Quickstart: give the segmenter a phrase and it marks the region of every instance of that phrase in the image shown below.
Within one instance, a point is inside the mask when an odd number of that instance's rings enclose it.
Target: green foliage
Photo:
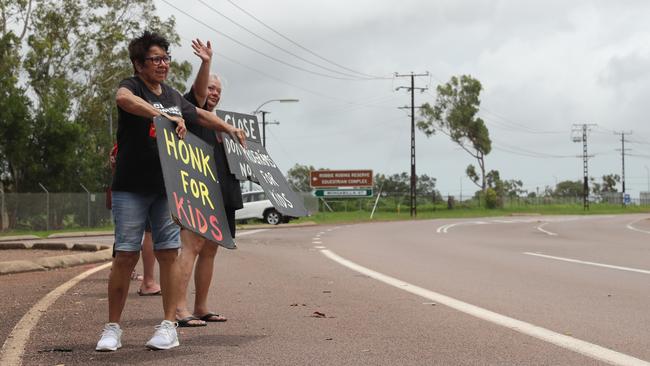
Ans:
[[[621,177],[617,174],[607,174],[609,175],[604,175],[602,178],[602,183],[601,192],[617,192],[616,185],[621,182]]]
[[[522,189],[524,183],[520,180],[503,180],[500,178],[500,174],[498,170],[492,170],[486,174],[486,178],[487,186],[493,189],[497,194],[499,201],[501,201],[505,198],[512,198],[521,196],[525,195],[526,191]]]
[[[0,135],[6,143],[0,146],[0,179],[10,191],[39,191],[38,182],[42,183],[52,191],[81,191],[80,182],[93,191],[99,191],[109,184],[111,175],[107,160],[114,138],[109,132],[108,117],[110,113],[116,127],[117,115],[114,99],[116,88],[120,80],[133,74],[127,50],[128,42],[147,29],[156,31],[166,36],[172,45],[178,45],[180,39],[174,30],[175,22],[174,17],[164,20],[155,15],[155,7],[152,0],[135,0],[127,2],[115,0],[88,0],[14,1],[0,0],[1,37],[0,42],[0,106],[4,112],[0,119]],[[183,92],[191,71],[191,64],[176,61],[171,64],[169,84]],[[26,47],[20,49],[21,41]]]
[[[494,209],[500,206],[498,198],[497,193],[493,188],[489,188],[486,190],[485,197],[485,203],[487,208],[490,209]]]
[[[24,178],[33,162],[30,158],[30,144],[34,126],[30,112],[31,102],[27,96],[25,89],[18,86],[18,72],[20,64],[19,50],[20,46],[19,39],[12,33],[6,33],[0,39],[0,111],[0,141],[4,141],[0,146],[0,179],[6,188],[10,190],[18,190],[20,181]]]
[[[491,142],[488,130],[483,120],[477,116],[480,104],[479,98],[482,87],[481,82],[468,75],[463,75],[459,77],[453,76],[450,81],[437,87],[437,96],[434,106],[426,102],[420,110],[421,119],[417,124],[419,129],[429,136],[439,131],[447,135],[476,160],[481,171],[481,185],[478,184],[478,175],[474,167],[470,165],[467,170],[468,177],[476,184],[484,190],[486,189],[484,157],[491,152]]]
[[[378,193],[380,188],[384,192],[391,194],[401,193],[402,194],[409,194],[411,188],[410,177],[410,173],[402,172],[403,173],[390,175],[379,174],[375,174],[374,181],[374,189],[375,193]],[[416,176],[416,195],[421,196],[426,196],[435,197],[437,201],[441,200],[441,194],[435,189],[436,183],[436,179],[425,174],[424,175]]]
[[[294,167],[290,168],[287,173],[287,178],[288,182],[296,191],[303,192],[307,192],[311,191],[310,180],[310,171],[319,170],[310,165],[309,166],[305,165],[295,164]]]
[[[554,193],[555,196],[564,197],[574,197],[583,196],[584,189],[583,188],[583,182],[578,180],[579,181],[570,181],[569,180],[565,181],[559,182],[556,186]]]

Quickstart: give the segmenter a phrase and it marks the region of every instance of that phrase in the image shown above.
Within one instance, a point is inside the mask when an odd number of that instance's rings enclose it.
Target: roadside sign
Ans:
[[[319,197],[373,197],[373,189],[316,189],[314,192],[314,196]]]
[[[628,205],[631,203],[631,198],[630,194],[626,194],[628,193],[624,194],[624,202],[627,206]]]
[[[318,171],[310,171],[310,186],[314,188],[324,188],[347,187],[373,187],[373,170],[320,170]]]

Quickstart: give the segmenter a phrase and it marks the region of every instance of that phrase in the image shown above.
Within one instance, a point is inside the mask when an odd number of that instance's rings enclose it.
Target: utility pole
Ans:
[[[584,210],[588,210],[589,208],[588,192],[589,188],[588,183],[588,159],[594,156],[589,156],[587,152],[587,139],[590,128],[597,125],[593,124],[574,124],[572,130],[572,138],[573,142],[583,142],[583,156],[582,154],[583,162],[583,206]]]
[[[265,118],[266,114],[267,114],[271,113],[269,111],[259,110],[259,113],[263,114],[262,115],[262,144],[265,148],[266,144],[266,135],[265,128],[267,124],[272,124],[277,125],[281,124],[277,121],[267,122]]]
[[[411,92],[411,103],[410,107],[411,111],[411,171],[410,204],[410,216],[413,217],[417,216],[416,201],[416,176],[415,153],[415,108],[414,93],[416,89],[423,92],[429,88],[423,87],[415,87],[415,83],[414,81],[416,76],[429,76],[429,72],[422,74],[416,74],[412,72],[408,74],[400,74],[396,72],[394,77],[410,77],[411,83],[410,87],[401,86],[396,88],[395,90],[406,89]]]
[[[626,190],[625,179],[625,151],[630,149],[625,149],[625,135],[628,134],[632,134],[632,131],[624,132],[626,131],[622,131],[620,132],[614,132],[614,134],[622,136],[621,137],[621,147],[620,152],[621,150],[622,168],[621,180],[622,182],[622,197],[621,195],[622,203],[623,207],[625,207],[625,194]]]

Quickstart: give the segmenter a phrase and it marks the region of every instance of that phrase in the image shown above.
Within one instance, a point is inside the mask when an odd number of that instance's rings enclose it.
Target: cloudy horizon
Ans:
[[[554,185],[557,180],[582,180],[582,144],[571,142],[572,124],[596,123],[589,136],[589,174],[598,179],[605,174],[621,174],[620,138],[615,131],[633,131],[626,146],[626,188],[634,197],[647,188],[650,151],[649,129],[644,123],[649,109],[643,99],[650,90],[650,48],[645,41],[650,38],[650,25],[644,18],[650,5],[640,1],[611,2],[601,1],[549,2],[513,1],[402,1],[397,7],[393,2],[359,1],[310,2],[287,0],[268,2],[253,0],[211,2],[198,0],[186,0],[180,12],[165,1],[157,0],[157,14],[164,18],[174,15],[183,46],[172,50],[176,59],[191,61],[196,72],[200,61],[191,53],[190,38],[211,40],[215,53],[211,69],[221,75],[225,83],[221,109],[249,113],[268,99],[298,98],[300,103],[272,103],[265,105],[270,120],[278,120],[281,124],[268,126],[267,148],[283,172],[297,164],[334,169],[373,169],[375,173],[391,174],[410,171],[410,117],[398,107],[410,104],[410,96],[405,90],[395,91],[397,86],[408,85],[408,78],[393,78],[393,73],[429,72],[431,76],[417,78],[416,86],[430,88],[424,93],[416,93],[416,105],[435,101],[435,87],[455,75],[470,74],[483,84],[480,116],[487,122],[494,149],[486,158],[487,170],[498,169],[503,179],[521,179],[528,192]],[[441,133],[427,138],[419,130],[416,134],[417,173],[435,177],[441,194],[458,195],[461,185],[465,196],[477,189],[463,173],[473,159]],[[345,68],[340,68],[287,41],[237,8],[235,4],[310,51]],[[386,77],[372,80],[341,80],[362,74]],[[250,31],[282,47],[284,51],[261,40]],[[289,67],[259,53],[295,65]],[[217,32],[225,33],[245,46],[232,41]],[[236,26],[217,11],[241,25]]]

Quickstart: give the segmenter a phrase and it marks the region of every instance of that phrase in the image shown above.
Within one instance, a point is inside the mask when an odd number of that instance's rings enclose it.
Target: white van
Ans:
[[[274,207],[263,191],[254,191],[242,193],[243,203],[243,208],[236,211],[235,216],[235,220],[242,220],[259,219],[269,224],[275,225],[288,222],[292,217],[281,215]]]

